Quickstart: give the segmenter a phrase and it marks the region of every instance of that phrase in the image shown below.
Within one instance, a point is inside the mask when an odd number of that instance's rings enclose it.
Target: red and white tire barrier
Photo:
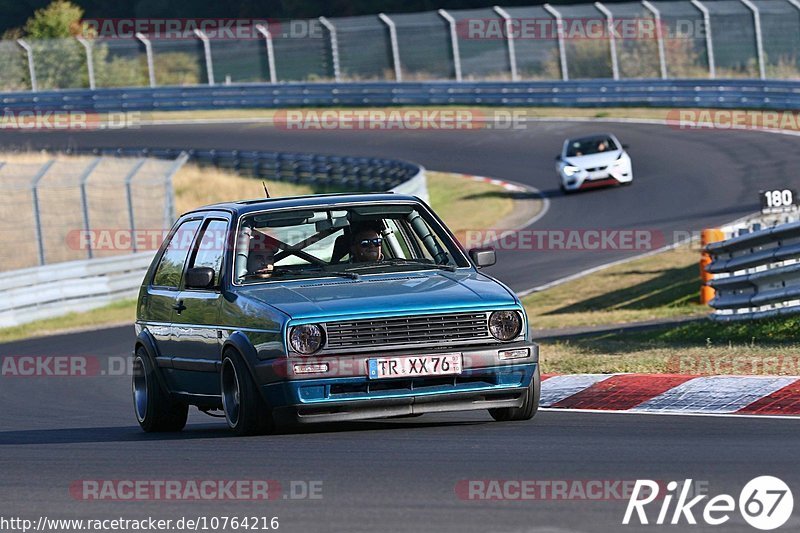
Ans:
[[[766,376],[697,376],[678,374],[576,374],[572,375],[543,375],[540,406],[548,408],[625,411],[634,412],[782,415],[800,415],[800,377]]]

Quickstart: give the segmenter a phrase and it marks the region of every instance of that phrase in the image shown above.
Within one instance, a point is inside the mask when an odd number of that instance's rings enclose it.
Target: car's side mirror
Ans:
[[[496,254],[494,248],[475,248],[469,250],[469,256],[478,268],[495,265],[496,261]]]
[[[561,155],[557,155],[555,158],[556,161],[560,161],[561,159]]]
[[[209,267],[195,267],[187,270],[185,277],[185,287],[188,289],[208,289],[213,288],[214,280],[214,269]]]
[[[629,149],[629,145],[627,144],[622,144],[622,148],[626,150]]]

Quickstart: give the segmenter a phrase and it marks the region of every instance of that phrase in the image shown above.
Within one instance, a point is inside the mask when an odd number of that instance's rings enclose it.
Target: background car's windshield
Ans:
[[[400,271],[412,269],[445,267],[449,268],[469,265],[457,246],[428,213],[411,205],[389,205],[382,206],[289,210],[255,214],[243,218],[237,239],[234,277],[238,283],[246,283],[334,275],[343,273]]]
[[[612,138],[608,136],[598,136],[589,138],[577,139],[569,141],[566,156],[569,157],[576,157],[618,150],[619,148]]]

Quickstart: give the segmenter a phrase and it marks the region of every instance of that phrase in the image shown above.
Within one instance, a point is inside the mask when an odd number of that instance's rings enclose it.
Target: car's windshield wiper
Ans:
[[[269,278],[263,278],[267,280],[272,279],[278,279],[286,277],[308,277],[323,276],[340,277],[350,279],[360,279],[360,275],[354,272],[332,271],[321,269],[306,269],[297,271],[293,270],[283,271],[279,271],[275,273]]]
[[[360,270],[372,268],[378,268],[388,266],[406,266],[404,265],[418,266],[428,268],[439,269],[454,272],[457,268],[453,265],[447,265],[431,263],[425,261],[415,260],[393,259],[388,259],[386,260],[348,268],[351,270]]]

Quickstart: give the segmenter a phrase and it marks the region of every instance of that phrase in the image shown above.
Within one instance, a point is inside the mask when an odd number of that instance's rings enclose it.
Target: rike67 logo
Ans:
[[[760,476],[749,481],[740,492],[737,503],[733,496],[726,494],[717,495],[703,502],[709,496],[705,494],[695,496],[690,499],[692,479],[685,480],[682,485],[675,481],[668,482],[665,494],[660,494],[660,489],[664,485],[652,480],[636,480],[622,523],[626,525],[639,523],[643,525],[684,524],[697,525],[697,513],[707,525],[721,526],[730,520],[737,507],[743,518],[750,526],[760,530],[773,530],[785,524],[791,516],[793,509],[793,497],[790,488],[781,479],[771,476]],[[644,507],[657,501],[661,504],[652,506],[650,517]],[[653,522],[652,512],[657,509],[659,513]]]

